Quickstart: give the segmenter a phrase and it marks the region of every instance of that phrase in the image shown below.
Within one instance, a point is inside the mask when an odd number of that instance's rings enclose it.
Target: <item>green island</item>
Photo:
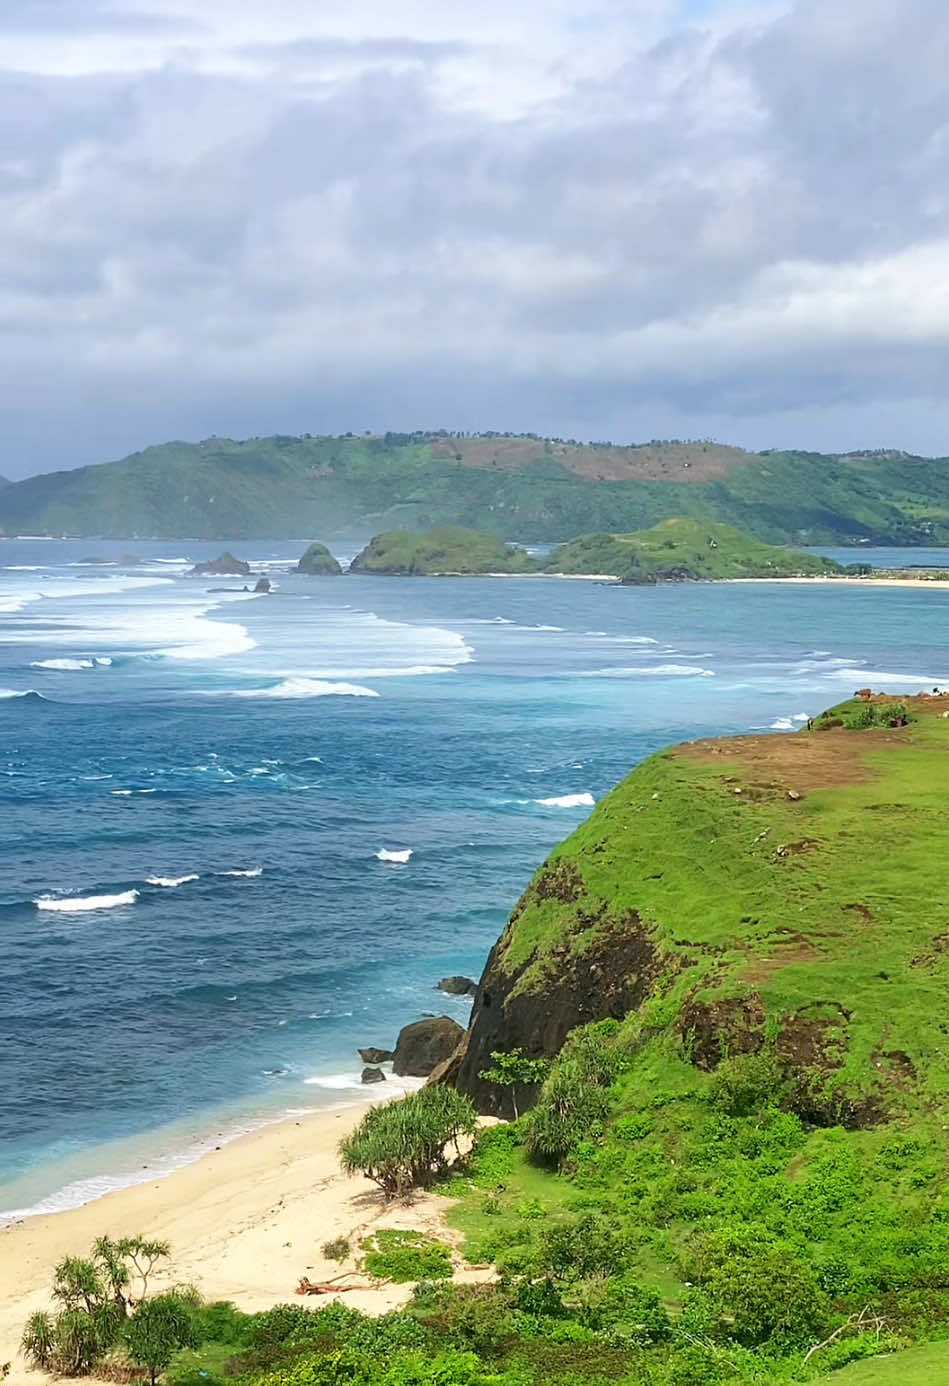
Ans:
[[[297,564],[296,572],[310,575],[339,575],[342,571],[340,564],[325,545],[319,542],[314,542],[307,549]]]
[[[349,571],[393,576],[522,575],[533,574],[612,577],[626,584],[651,584],[659,582],[833,576],[856,573],[860,565],[844,566],[830,559],[770,545],[729,526],[675,516],[643,531],[627,534],[587,534],[556,548],[547,558],[535,559],[485,533],[456,527],[441,527],[422,535],[394,530],[375,536],[354,560]]]
[[[898,699],[865,691],[789,735],[754,735],[689,743],[657,753],[621,782],[538,870],[488,959],[463,1041],[418,1093],[372,1108],[339,1147],[344,1168],[366,1173],[393,1203],[434,1187],[467,1260],[495,1270],[481,1283],[457,1283],[451,1242],[411,1228],[371,1230],[326,1243],[322,1253],[387,1283],[415,1285],[409,1304],[372,1318],[340,1302],[314,1309],[299,1301],[251,1315],[180,1288],[150,1298],[132,1290],[142,1259],[167,1257],[166,1245],[100,1240],[90,1257],[56,1268],[58,1315],[35,1314],[26,1331],[30,1360],[51,1370],[77,1367],[77,1342],[100,1359],[171,1386],[779,1386],[826,1380],[830,1386],[929,1386],[949,1379],[949,1025],[945,1005],[949,976],[949,696]],[[476,1127],[477,1111],[502,1117],[501,1124]]]
[[[343,538],[395,528],[421,532],[444,524],[484,530],[502,539],[546,543],[565,542],[582,533],[631,533],[676,515],[734,526],[770,543],[802,545],[851,544],[929,545],[949,542],[949,458],[924,458],[893,450],[831,455],[790,450],[751,452],[711,441],[654,440],[634,446],[492,432],[470,434],[439,430],[373,435],[309,436],[281,435],[236,440],[214,436],[198,442],[171,441],[151,446],[124,459],[36,476],[0,487],[0,535],[143,539],[294,538],[308,533]]]
[[[646,530],[628,534],[587,534],[556,548],[540,568],[550,573],[611,575],[628,584],[649,584],[657,582],[827,576],[844,575],[845,568],[833,560],[767,544],[731,526],[674,516]]]
[[[352,562],[349,572],[396,576],[463,575],[498,573],[513,574],[534,572],[537,567],[524,551],[510,548],[492,535],[458,527],[445,526],[433,529],[426,534],[419,535],[397,530],[377,534]]]

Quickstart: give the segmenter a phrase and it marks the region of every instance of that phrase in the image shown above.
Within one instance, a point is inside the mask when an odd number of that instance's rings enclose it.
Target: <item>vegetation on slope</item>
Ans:
[[[830,559],[771,546],[733,527],[675,516],[643,531],[627,534],[584,535],[557,548],[543,566],[547,572],[609,574],[633,585],[669,581],[836,575],[843,574],[843,567]]]
[[[556,542],[584,533],[620,533],[640,529],[676,514],[733,525],[772,543],[935,543],[949,541],[949,459],[921,459],[898,454],[850,457],[788,452],[757,455],[711,443],[658,442],[628,447],[509,435],[453,435],[443,431],[354,437],[279,436],[238,441],[213,437],[200,443],[168,442],[119,461],[36,477],[1,488],[0,533],[143,538],[279,538],[317,532],[335,536],[397,527],[419,531],[446,524],[482,529],[501,537]]]
[[[522,573],[532,571],[535,565],[526,553],[510,548],[492,536],[472,530],[446,526],[434,529],[421,536],[402,531],[390,531],[376,535],[354,559],[350,568],[350,572],[408,576],[455,574]]]
[[[880,695],[851,699],[799,734],[692,743],[654,756],[620,785],[538,872],[487,964],[464,1051],[442,1074],[490,1108],[535,1097],[526,1116],[481,1131],[466,1168],[447,1171],[450,1214],[470,1261],[494,1261],[496,1283],[456,1284],[452,1250],[413,1232],[379,1233],[361,1242],[363,1273],[398,1279],[423,1277],[407,1307],[372,1320],[339,1303],[315,1311],[298,1303],[251,1315],[179,1294],[190,1318],[175,1329],[183,1349],[164,1374],[168,1386],[781,1386],[823,1379],[831,1386],[929,1386],[949,1371],[949,1148],[945,1120],[949,1065],[944,1001],[949,974],[949,823],[945,812],[949,735],[942,697],[895,700]],[[430,1086],[370,1132],[365,1121],[352,1139],[374,1145],[349,1152],[353,1169],[408,1158],[402,1113],[440,1102]],[[442,1129],[418,1166],[424,1183],[443,1161]],[[526,1069],[529,1056],[553,1062]]]
[[[312,575],[339,575],[342,571],[340,564],[325,545],[315,541],[307,549],[301,558],[296,568],[296,572]]]

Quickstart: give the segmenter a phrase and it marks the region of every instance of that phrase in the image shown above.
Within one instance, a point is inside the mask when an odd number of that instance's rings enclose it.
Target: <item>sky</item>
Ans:
[[[0,473],[12,478],[116,457],[163,439],[425,428],[523,430],[581,439],[713,438],[746,446],[841,450],[882,446],[949,454],[949,8],[943,0],[462,0],[130,0],[0,0]]]

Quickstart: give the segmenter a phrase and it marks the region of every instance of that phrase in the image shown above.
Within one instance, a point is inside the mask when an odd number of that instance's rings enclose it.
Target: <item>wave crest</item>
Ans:
[[[146,883],[151,886],[165,888],[175,888],[189,882],[197,881],[200,876],[196,873],[192,873],[177,878],[154,876],[147,877]]]
[[[329,696],[379,697],[377,692],[361,685],[344,682],[334,682],[293,676],[267,688],[232,690],[224,690],[224,695],[248,699],[300,699]]]
[[[134,889],[123,892],[84,897],[40,897],[33,901],[39,911],[69,913],[81,913],[132,905],[138,900],[140,891]]]
[[[405,849],[399,850],[382,848],[376,854],[377,859],[382,862],[404,864],[408,862],[414,854],[413,849]]]
[[[590,792],[583,792],[538,799],[533,802],[546,807],[562,808],[595,807],[595,798]]]

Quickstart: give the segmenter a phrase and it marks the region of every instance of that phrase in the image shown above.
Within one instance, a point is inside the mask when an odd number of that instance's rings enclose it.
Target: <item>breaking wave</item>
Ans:
[[[647,677],[715,677],[715,671],[699,666],[670,663],[661,665],[609,668],[587,671],[580,676],[594,678]]]
[[[191,873],[177,878],[154,876],[148,877],[146,883],[151,886],[165,888],[175,888],[189,882],[197,881],[200,876],[196,873]]]
[[[215,873],[220,876],[236,878],[259,878],[263,873],[263,867],[259,866],[254,868],[242,869],[235,869]]]
[[[225,696],[252,699],[299,699],[330,696],[379,697],[377,692],[361,685],[345,682],[333,682],[302,677],[286,678],[279,683],[266,688],[234,690],[223,690]]]
[[[40,897],[33,901],[37,908],[42,911],[65,913],[81,913],[114,908],[134,904],[139,897],[139,891],[133,889],[110,895],[105,894],[85,897]]]
[[[405,864],[410,860],[414,853],[412,849],[395,850],[383,848],[379,850],[376,854],[377,859],[382,862]]]
[[[560,808],[595,807],[595,797],[589,792],[580,793],[537,799],[534,802],[542,806]]]

